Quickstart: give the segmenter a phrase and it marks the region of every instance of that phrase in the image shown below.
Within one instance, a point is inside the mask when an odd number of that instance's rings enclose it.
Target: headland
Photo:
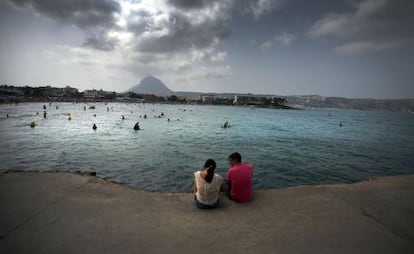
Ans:
[[[69,173],[35,172],[0,173],[0,253],[414,253],[414,175],[372,178],[368,181],[351,184],[308,186],[257,191],[252,202],[245,204],[234,203],[222,194],[220,208],[207,211],[196,208],[193,203],[193,193],[160,193],[135,190],[94,176]]]

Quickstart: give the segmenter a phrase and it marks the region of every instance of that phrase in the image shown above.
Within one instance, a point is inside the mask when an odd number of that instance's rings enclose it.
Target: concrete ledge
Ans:
[[[30,172],[0,173],[0,253],[414,253],[414,175],[384,177],[354,184],[315,186],[302,186],[286,189],[257,191],[252,202],[245,204],[239,204],[229,200],[223,195],[220,209],[206,211],[197,209],[193,203],[193,193],[155,193],[136,190],[89,175],[65,173]]]

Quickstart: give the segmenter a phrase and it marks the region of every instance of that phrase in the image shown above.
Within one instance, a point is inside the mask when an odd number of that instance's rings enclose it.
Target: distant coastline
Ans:
[[[79,103],[112,102],[141,103],[189,104],[224,105],[248,106],[261,108],[284,109],[339,109],[369,111],[410,112],[414,112],[414,98],[400,99],[369,99],[371,98],[360,99],[337,97],[327,97],[316,95],[294,95],[286,96],[261,94],[231,93],[215,93],[187,92],[179,91],[166,94],[140,94],[132,92],[119,93],[100,90],[87,90],[80,92],[75,88],[68,87],[62,88],[57,88],[48,86],[44,87],[21,87],[2,85],[0,87],[0,104],[35,102],[68,102]],[[248,101],[235,103],[236,96],[256,98],[255,102]]]

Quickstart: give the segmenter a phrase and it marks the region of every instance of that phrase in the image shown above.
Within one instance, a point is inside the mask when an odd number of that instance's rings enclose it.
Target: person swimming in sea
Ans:
[[[139,122],[138,122],[134,125],[133,129],[136,130],[140,130]]]
[[[226,121],[223,126],[223,128],[230,128],[230,125],[228,121]]]
[[[97,127],[95,123],[94,122],[92,129],[95,130],[97,129]]]

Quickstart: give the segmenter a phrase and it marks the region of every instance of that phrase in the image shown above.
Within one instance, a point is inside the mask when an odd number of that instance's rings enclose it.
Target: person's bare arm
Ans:
[[[198,192],[197,191],[196,180],[194,176],[194,193]]]

